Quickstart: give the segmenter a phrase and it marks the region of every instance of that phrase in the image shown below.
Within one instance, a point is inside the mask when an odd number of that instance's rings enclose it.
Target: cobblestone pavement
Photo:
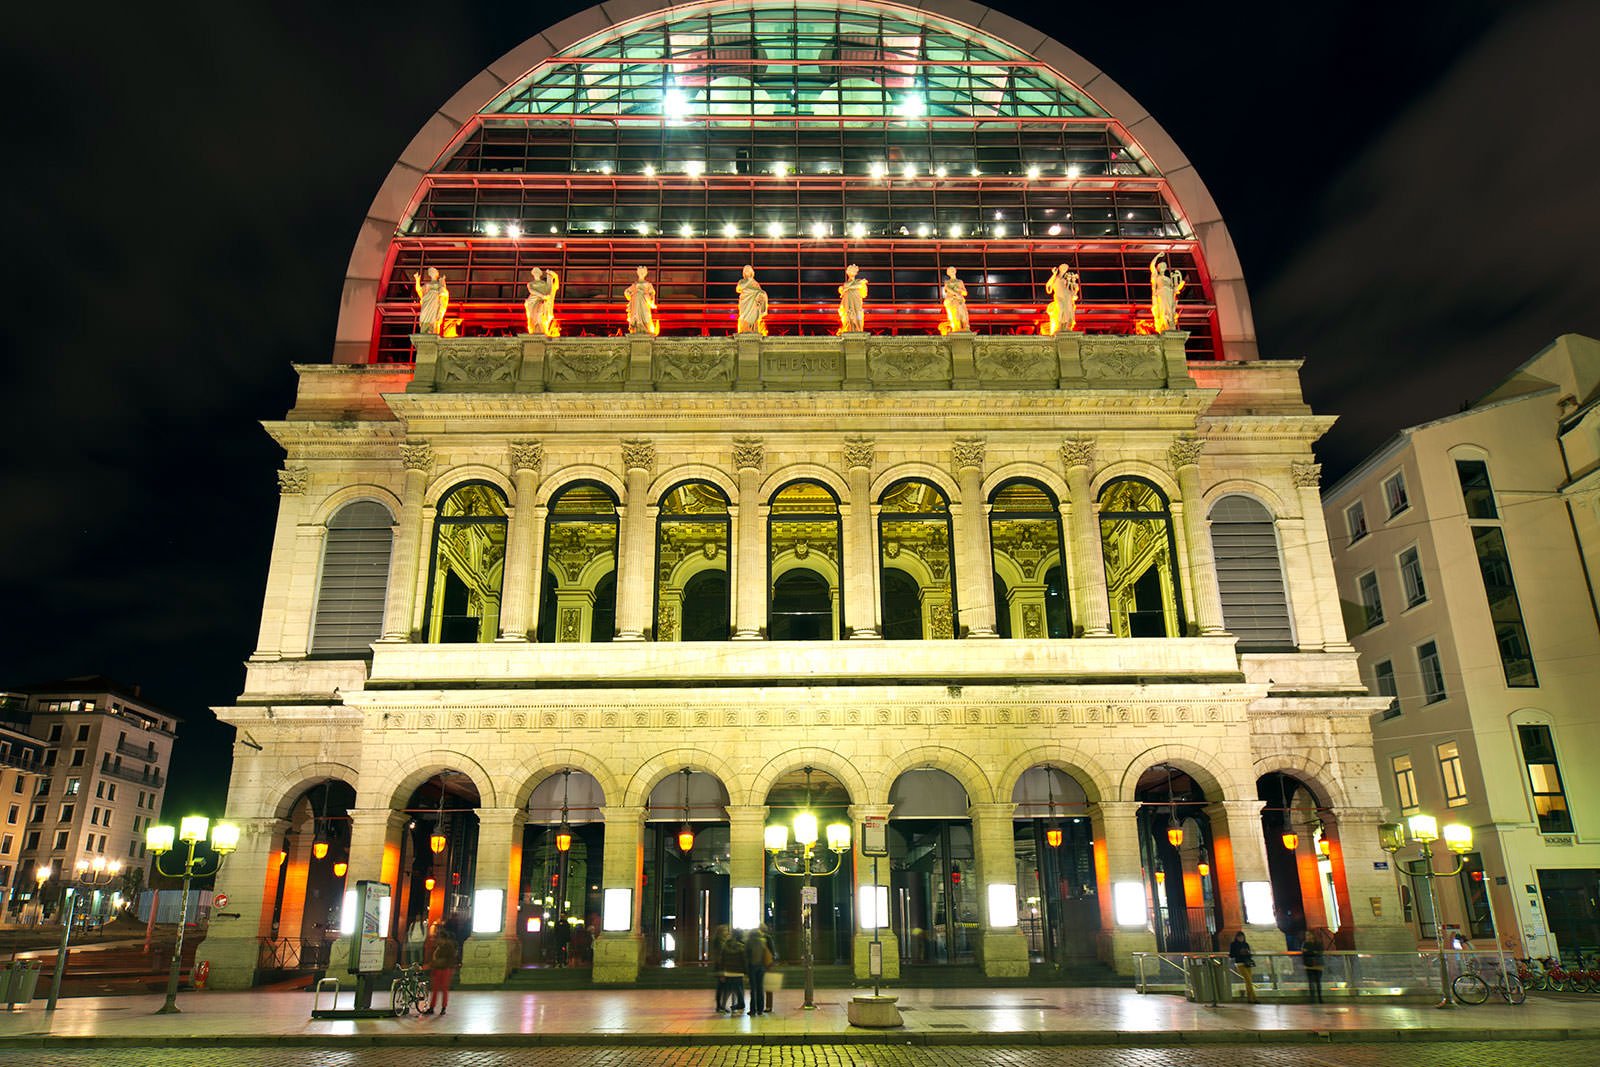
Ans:
[[[769,1046],[477,1049],[427,1047],[333,1050],[296,1048],[162,1049],[87,1049],[68,1051],[13,1050],[13,1062],[41,1067],[210,1067],[224,1061],[228,1067],[520,1067],[531,1063],[544,1067],[969,1067],[1328,1067],[1494,1067],[1511,1063],[1526,1067],[1589,1067],[1600,1062],[1600,1041],[1548,1041],[1544,1042],[1441,1042],[1339,1046],[1315,1045],[1219,1045],[1149,1048],[1100,1047],[1033,1049],[958,1047]]]

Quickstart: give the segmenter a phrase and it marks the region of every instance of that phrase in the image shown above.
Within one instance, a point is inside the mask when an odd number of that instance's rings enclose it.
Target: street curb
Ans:
[[[1383,1044],[1412,1043],[1600,1040],[1600,1028],[1473,1029],[1469,1028],[1423,1029],[1192,1031],[889,1032],[868,1030],[814,1034],[697,1034],[629,1033],[455,1034],[430,1033],[205,1035],[185,1034],[164,1037],[136,1035],[81,1036],[21,1035],[0,1038],[0,1050],[28,1049],[155,1048],[249,1048],[269,1045],[300,1048],[384,1048],[407,1047],[491,1048],[514,1047],[670,1047],[818,1045],[1024,1047],[1044,1046],[1169,1047],[1192,1045]]]

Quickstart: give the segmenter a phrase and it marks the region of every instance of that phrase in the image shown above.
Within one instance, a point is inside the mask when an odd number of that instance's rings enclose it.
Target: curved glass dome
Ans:
[[[752,263],[769,296],[768,330],[775,335],[834,332],[838,283],[853,262],[869,280],[868,328],[883,333],[933,334],[943,317],[939,286],[944,267],[955,266],[967,284],[973,329],[990,333],[1034,333],[1045,319],[1045,281],[1057,263],[1071,263],[1083,279],[1077,322],[1087,332],[1131,333],[1149,329],[1149,260],[1162,254],[1190,280],[1178,310],[1194,358],[1221,358],[1222,346],[1206,250],[1160,169],[1125,125],[1079,85],[1024,49],[934,12],[872,2],[782,4],[721,1],[665,8],[592,33],[601,8],[579,17],[592,31],[494,89],[431,162],[398,221],[378,281],[369,360],[408,362],[416,313],[412,273],[436,265],[451,286],[451,329],[465,335],[521,332],[526,273],[534,265],[561,274],[559,317],[565,335],[618,333],[624,326],[622,293],[640,264],[651,269],[663,335],[732,333],[739,271]]]

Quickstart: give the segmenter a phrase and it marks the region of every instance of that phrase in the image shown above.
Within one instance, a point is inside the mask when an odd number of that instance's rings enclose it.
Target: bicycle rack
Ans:
[[[341,986],[339,979],[335,977],[324,977],[317,982],[315,987],[312,1008],[312,1017],[316,1018],[320,1008],[320,1000],[325,987],[332,986],[332,1003],[329,1010],[336,1009]]]

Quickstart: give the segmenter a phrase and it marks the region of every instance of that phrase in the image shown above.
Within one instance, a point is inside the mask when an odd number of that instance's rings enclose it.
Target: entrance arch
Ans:
[[[402,936],[418,918],[428,923],[445,922],[460,943],[470,933],[478,855],[478,809],[484,802],[476,780],[465,771],[448,768],[439,770],[412,789],[400,809],[408,816],[401,832],[398,851],[398,898],[393,909],[394,937]]]
[[[810,884],[818,893],[812,912],[812,952],[816,964],[843,964],[851,961],[854,906],[852,857],[848,849],[840,856],[825,849],[825,827],[835,823],[850,824],[853,798],[846,785],[826,770],[807,764],[775,776],[764,797],[768,826],[781,825],[790,829],[788,848],[777,854],[764,853],[764,920],[772,931],[779,959],[797,960],[804,957],[802,891],[806,882],[804,857],[792,834],[793,817],[804,811],[816,816],[819,838],[813,852]]]
[[[1317,787],[1293,772],[1277,770],[1262,774],[1257,780],[1257,797],[1262,801],[1261,820],[1277,921],[1290,951],[1298,949],[1310,929],[1326,933],[1324,940],[1339,948],[1354,948],[1352,913],[1336,818]]]
[[[350,854],[351,836],[350,809],[355,805],[356,791],[347,781],[331,777],[305,786],[289,796],[280,810],[288,826],[279,844],[276,865],[268,868],[263,935],[270,940],[272,971],[311,971],[327,966],[329,948],[337,935]]]
[[[889,791],[890,925],[897,939],[902,965],[971,963],[975,960],[981,908],[980,889],[969,876],[976,868],[972,826],[968,813],[972,803],[964,786],[948,771],[925,767],[906,770],[893,781]]]
[[[1218,932],[1222,925],[1221,903],[1213,866],[1216,856],[1211,818],[1206,809],[1209,799],[1202,785],[1186,770],[1170,762],[1148,766],[1137,779],[1134,799],[1142,803],[1136,814],[1141,858],[1149,894],[1155,902],[1155,929],[1159,951],[1209,952],[1218,950]]]
[[[1102,923],[1094,851],[1094,835],[1089,810],[1090,797],[1084,786],[1067,770],[1040,763],[1023,772],[1012,791],[1015,859],[1022,931],[1027,936],[1031,961],[1060,966],[1093,962],[1097,957]]]
[[[606,797],[600,782],[585,770],[569,767],[545,776],[534,788],[526,804],[527,820],[522,832],[522,857],[517,932],[524,966],[589,968],[593,962],[593,938],[599,933],[605,832],[603,813]]]
[[[716,928],[730,921],[730,875],[729,792],[721,779],[712,773],[681,767],[658,780],[645,801],[644,852],[643,931],[646,963],[664,967],[703,966],[710,962]]]

